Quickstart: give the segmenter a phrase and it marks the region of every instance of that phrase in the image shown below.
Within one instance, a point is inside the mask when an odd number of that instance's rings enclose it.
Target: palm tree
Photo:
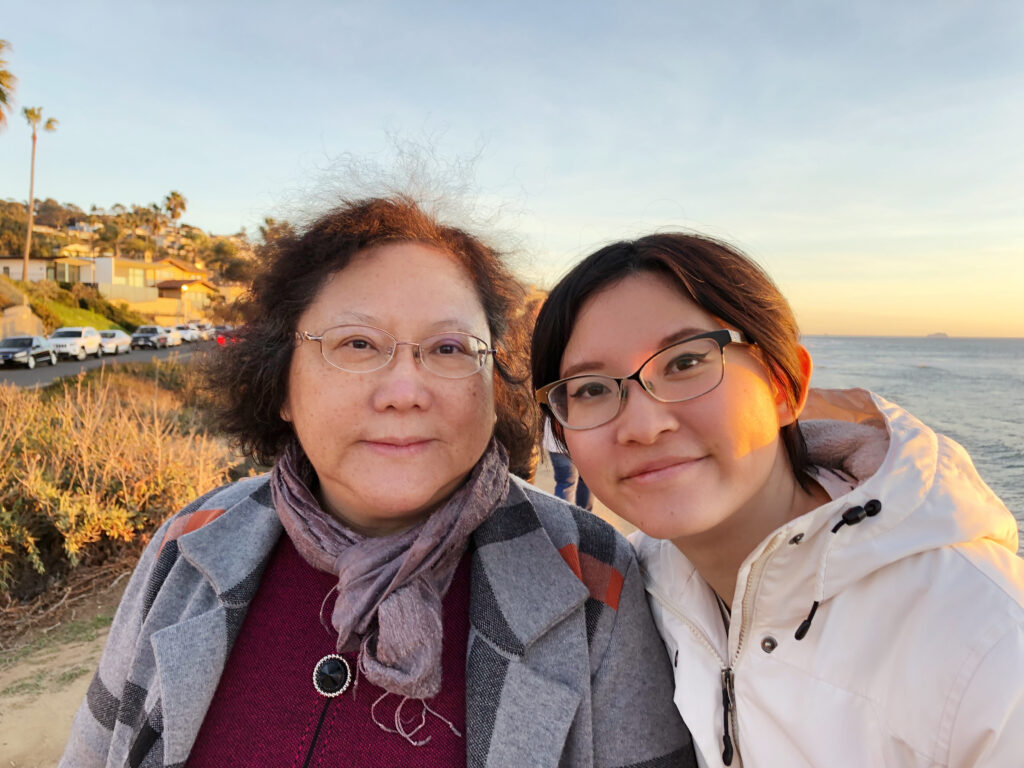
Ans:
[[[25,107],[23,113],[32,130],[32,148],[30,182],[30,192],[28,206],[28,224],[24,254],[22,280],[28,281],[29,261],[34,211],[34,172],[38,126],[42,119],[42,107],[29,108]],[[44,130],[51,132],[56,130],[58,123],[56,119],[51,117],[47,119],[44,125]]]
[[[152,252],[155,257],[158,252],[158,248],[156,239],[163,226],[163,216],[162,211],[156,203],[149,206],[132,205],[132,212],[137,226],[143,228],[146,234],[141,240],[145,241],[147,235],[152,247]]]
[[[13,94],[17,78],[7,68],[7,62],[3,57],[5,49],[10,49],[10,44],[5,40],[0,39],[0,131],[6,126],[7,120],[7,113],[13,104]]]
[[[178,220],[186,209],[187,205],[187,200],[179,191],[172,191],[164,198],[164,208],[167,212],[175,226],[178,236],[176,239],[176,249],[180,247],[180,230],[178,226]]]

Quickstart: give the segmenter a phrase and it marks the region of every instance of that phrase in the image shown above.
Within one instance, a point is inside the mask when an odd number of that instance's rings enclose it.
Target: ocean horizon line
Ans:
[[[824,338],[836,338],[853,339],[857,338],[874,339],[909,339],[920,340],[931,339],[939,341],[944,340],[1006,341],[1024,341],[1024,336],[965,336],[941,333],[925,334],[875,334],[853,333],[819,333],[805,332],[800,334],[801,338],[809,337]]]

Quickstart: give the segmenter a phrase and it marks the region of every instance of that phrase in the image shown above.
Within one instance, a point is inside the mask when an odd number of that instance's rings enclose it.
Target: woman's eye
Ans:
[[[591,380],[579,383],[575,386],[569,384],[569,396],[574,399],[581,400],[587,400],[609,395],[612,389],[605,382]]]
[[[469,354],[468,348],[466,343],[457,339],[443,339],[432,344],[429,350],[431,354],[446,356],[462,355]]]
[[[365,338],[357,337],[350,337],[342,340],[338,345],[339,348],[355,351],[374,351],[376,348],[372,341]]]
[[[665,367],[665,373],[668,375],[689,372],[696,368],[704,361],[705,355],[701,354],[682,354],[671,359]]]

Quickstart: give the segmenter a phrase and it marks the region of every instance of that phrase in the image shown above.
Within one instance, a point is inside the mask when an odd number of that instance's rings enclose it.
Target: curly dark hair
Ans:
[[[494,348],[496,422],[494,435],[510,454],[510,471],[528,478],[532,475],[534,447],[539,433],[540,414],[529,386],[528,351],[530,318],[524,314],[525,292],[497,251],[463,229],[443,224],[424,212],[411,198],[398,196],[349,201],[321,216],[303,232],[283,235],[269,242],[262,250],[258,271],[241,305],[245,322],[236,342],[218,349],[202,368],[207,388],[214,398],[216,423],[248,455],[263,465],[272,465],[295,434],[291,424],[281,419],[298,320],[333,273],[343,270],[357,253],[388,243],[416,242],[450,254],[469,273],[485,312]]]
[[[686,233],[662,233],[608,245],[579,262],[552,290],[538,314],[532,341],[532,378],[535,389],[558,379],[563,354],[583,305],[589,297],[627,277],[648,272],[665,277],[703,309],[741,332],[760,352],[790,406],[794,408],[806,383],[798,355],[799,331],[792,309],[771,278],[752,259],[728,244],[705,236]],[[809,463],[805,442],[796,422],[783,426],[780,433],[794,474],[801,486],[807,488]],[[564,434],[558,421],[551,420],[557,439],[564,445]]]

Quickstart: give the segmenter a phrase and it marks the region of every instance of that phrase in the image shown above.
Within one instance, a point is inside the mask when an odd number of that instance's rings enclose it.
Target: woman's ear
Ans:
[[[791,406],[789,400],[786,396],[786,389],[778,378],[774,376],[772,381],[781,426],[785,426],[796,421],[802,412],[809,392],[809,387],[813,366],[812,358],[808,350],[802,345],[797,345],[796,350],[800,367],[800,379],[801,383],[800,390],[796,393],[795,406]]]

